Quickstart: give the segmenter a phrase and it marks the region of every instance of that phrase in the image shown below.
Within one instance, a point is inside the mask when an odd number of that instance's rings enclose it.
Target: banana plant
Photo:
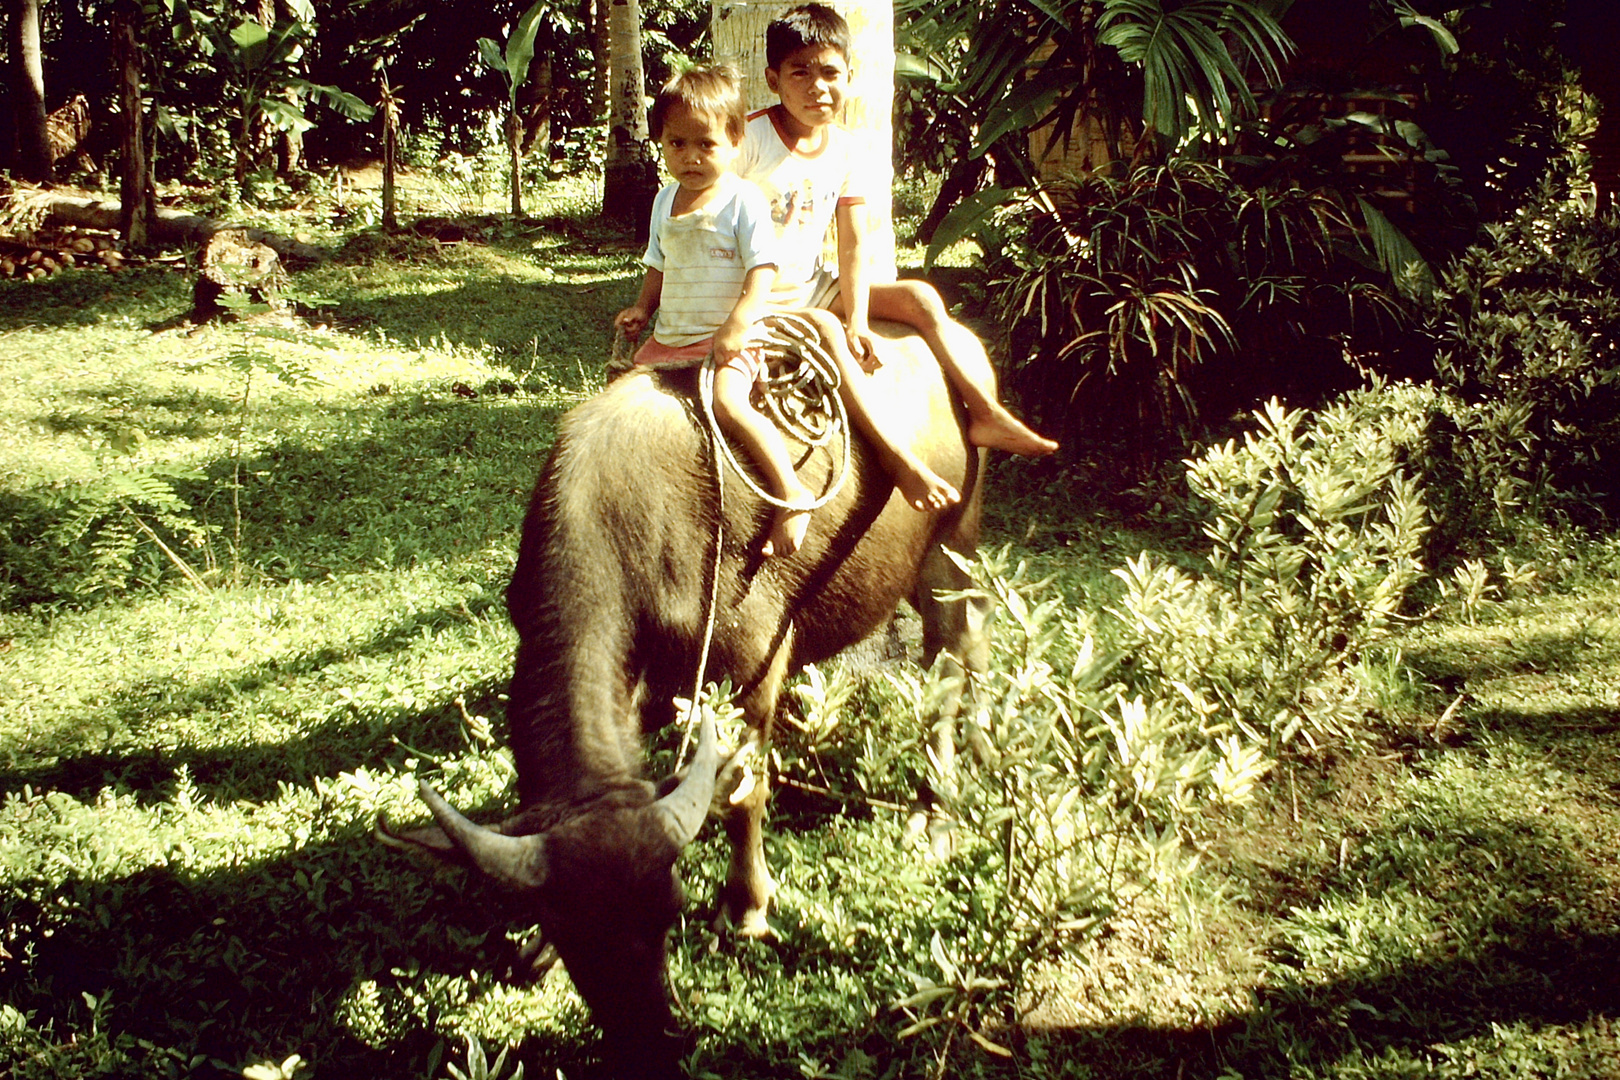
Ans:
[[[913,77],[931,78],[981,120],[972,155],[996,154],[998,166],[1027,137],[1023,172],[1035,175],[1032,151],[1044,140],[1046,152],[1089,124],[1106,146],[1107,158],[1206,157],[1230,145],[1237,123],[1255,108],[1248,81],[1251,71],[1273,85],[1292,46],[1277,20],[1283,0],[1193,0],[1179,5],[1168,0],[1014,0],[989,6],[973,0],[902,0],[898,8],[910,26],[901,46],[914,54],[897,68]],[[978,227],[997,202],[981,193],[945,217],[932,239],[930,256]],[[1019,194],[1009,188],[1002,202]]]
[[[553,8],[550,0],[537,0],[514,25],[504,46],[489,38],[480,38],[478,42],[479,54],[485,65],[502,75],[508,89],[509,111],[506,126],[511,166],[511,210],[514,218],[522,215],[521,176],[523,125],[517,97],[528,78],[538,33],[545,21],[560,23],[563,18]]]
[[[237,96],[239,123],[235,138],[236,152],[235,180],[241,189],[254,162],[258,133],[265,128],[302,133],[315,125],[304,112],[304,103],[314,99],[352,120],[369,120],[375,111],[361,99],[334,86],[315,83],[297,76],[297,63],[315,34],[315,13],[312,0],[282,0],[290,18],[279,18],[270,27],[247,17],[230,26],[215,20],[204,21],[196,11],[186,13],[186,19],[196,18],[201,51],[208,56]]]

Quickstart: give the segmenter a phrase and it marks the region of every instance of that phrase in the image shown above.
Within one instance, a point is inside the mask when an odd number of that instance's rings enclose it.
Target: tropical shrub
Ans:
[[[1428,469],[1433,473],[1448,547],[1475,553],[1479,543],[1513,538],[1516,524],[1558,517],[1589,525],[1613,517],[1620,505],[1613,463],[1620,451],[1620,222],[1611,216],[1594,219],[1549,186],[1510,219],[1487,230],[1488,240],[1469,249],[1447,272],[1426,326],[1436,349],[1436,383],[1457,401],[1436,424]]]
[[[1178,161],[1135,169],[1120,179],[1101,175],[1043,186],[1000,213],[1001,236],[986,244],[986,265],[1008,329],[1011,380],[1047,428],[1090,443],[1123,444],[1139,469],[1181,452],[1209,420],[1219,421],[1275,394],[1310,402],[1361,380],[1349,357],[1350,336],[1364,349],[1402,324],[1402,302],[1373,269],[1346,256],[1351,219],[1337,191],[1289,186],[1248,190],[1212,164]]]
[[[1419,581],[1427,514],[1416,479],[1402,467],[1408,449],[1423,437],[1425,397],[1399,391],[1360,391],[1310,417],[1272,402],[1258,413],[1259,428],[1188,463],[1188,480],[1194,494],[1213,509],[1204,531],[1212,542],[1208,573],[1200,578],[1142,557],[1118,572],[1127,588],[1116,610],[1124,622],[1119,644],[1134,654],[1132,685],[1176,689],[1200,716],[1223,719],[1275,756],[1300,737],[1313,746],[1325,740],[1353,739],[1365,708],[1354,666],[1367,649],[1391,632],[1410,588]]]
[[[912,86],[929,88],[915,99],[946,118],[947,142],[966,137],[971,152],[954,156],[930,222],[936,224],[950,207],[973,193],[993,156],[998,184],[1027,183],[1035,177],[1035,159],[1054,146],[1067,145],[1074,131],[1096,131],[1106,148],[1106,160],[1089,163],[1101,169],[1137,150],[1154,157],[1153,148],[1199,155],[1231,138],[1240,119],[1255,108],[1249,75],[1273,84],[1291,46],[1266,4],[1243,0],[1197,0],[1191,3],[1166,3],[1161,0],[1066,0],[1053,4],[1023,0],[990,5],[964,0],[909,0],[896,7],[902,57],[897,69]],[[902,157],[926,144],[902,141]]]
[[[952,825],[955,848],[941,868],[927,963],[909,974],[916,988],[900,1002],[910,1021],[902,1033],[934,1039],[941,1070],[959,1036],[997,1054],[996,1031],[1041,1001],[1034,975],[1061,951],[1098,932],[1115,913],[1145,891],[1175,887],[1193,873],[1215,808],[1245,802],[1276,758],[1358,738],[1371,701],[1360,674],[1362,653],[1388,634],[1418,574],[1426,514],[1415,483],[1400,466],[1404,451],[1423,437],[1426,399],[1402,388],[1358,394],[1313,416],[1272,403],[1257,415],[1257,430],[1188,463],[1188,483],[1209,508],[1209,571],[1199,576],[1142,555],[1115,572],[1125,587],[1119,600],[1099,613],[1066,602],[1005,554],[986,556],[979,567],[982,591],[1000,604],[990,671],[976,680],[963,735],[974,753],[960,768],[930,759],[930,781]],[[955,688],[949,680],[890,676],[917,718],[929,716]]]

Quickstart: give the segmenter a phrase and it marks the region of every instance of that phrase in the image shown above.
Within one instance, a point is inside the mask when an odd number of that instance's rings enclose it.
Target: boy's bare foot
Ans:
[[[1003,450],[1026,457],[1046,456],[1058,449],[1058,443],[1035,432],[996,402],[985,416],[970,416],[968,436],[970,444],[980,447]]]
[[[961,497],[957,489],[935,473],[917,458],[899,461],[895,474],[898,486],[909,505],[921,512],[942,510],[959,502]]]
[[[811,510],[795,508],[814,502],[814,497],[808,489],[801,487],[787,493],[784,500],[793,505],[789,507],[778,507],[767,539],[761,550],[765,557],[781,556],[785,557],[796,553],[803,545],[809,526]]]

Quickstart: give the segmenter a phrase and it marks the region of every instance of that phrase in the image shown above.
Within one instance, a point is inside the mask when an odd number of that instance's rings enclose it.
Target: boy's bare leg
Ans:
[[[798,312],[815,323],[840,368],[842,376],[840,394],[853,423],[871,442],[909,505],[920,511],[941,510],[960,501],[960,492],[926,465],[911,449],[890,437],[865,399],[863,388],[869,376],[850,350],[842,325],[830,312],[818,308]]]
[[[716,417],[726,434],[740,442],[762,473],[773,494],[791,506],[777,508],[770,532],[761,552],[766,556],[788,556],[800,549],[808,530],[810,510],[793,508],[814,502],[814,494],[799,482],[787,445],[776,425],[756,410],[750,400],[753,382],[747,374],[737,368],[722,366],[715,371],[714,398]]]
[[[924,336],[950,381],[963,400],[969,415],[969,441],[974,445],[1031,457],[1044,456],[1054,452],[1060,444],[1035,432],[1017,418],[1000,402],[995,371],[981,342],[971,330],[951,318],[936,290],[922,281],[901,281],[890,283],[872,283],[869,294],[870,317],[895,321],[912,327]]]

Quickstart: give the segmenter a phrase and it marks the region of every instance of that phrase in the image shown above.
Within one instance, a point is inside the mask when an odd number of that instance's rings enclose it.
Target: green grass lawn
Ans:
[[[466,1038],[514,1048],[529,1077],[587,1076],[597,1050],[582,1008],[561,972],[522,988],[502,976],[531,928],[512,899],[464,874],[418,864],[371,839],[376,814],[421,821],[415,778],[426,774],[472,815],[493,817],[511,793],[501,699],[514,641],[501,604],[526,496],[562,411],[598,387],[610,317],[637,289],[636,251],[562,212],[470,242],[350,240],[335,260],[297,275],[297,289],[338,303],[302,324],[181,328],[190,282],[176,270],[76,271],[0,292],[0,1074],[21,1078],[257,1075],[435,1078],[470,1069]],[[691,902],[671,941],[673,985],[697,1038],[692,1074],[719,1077],[1620,1077],[1620,592],[1603,545],[1554,590],[1415,625],[1385,657],[1386,704],[1363,743],[1280,765],[1252,806],[1224,811],[1207,836],[1198,875],[1140,888],[1103,931],[1042,974],[1046,993],[1019,1030],[987,1032],[1014,1053],[1008,1060],[960,1040],[943,1066],[891,1006],[931,964],[922,915],[936,902],[926,848],[894,810],[922,770],[918,739],[878,678],[857,693],[841,754],[787,756],[789,778],[874,796],[850,804],[780,787],[767,848],[781,887],[774,943],[733,941],[708,922],[726,853],[712,826],[682,861]],[[1066,604],[1102,608],[1112,597],[1110,570],[1142,549],[1197,550],[1168,525],[1109,515],[1067,475],[1004,461],[993,470],[988,537],[1055,575]]]

